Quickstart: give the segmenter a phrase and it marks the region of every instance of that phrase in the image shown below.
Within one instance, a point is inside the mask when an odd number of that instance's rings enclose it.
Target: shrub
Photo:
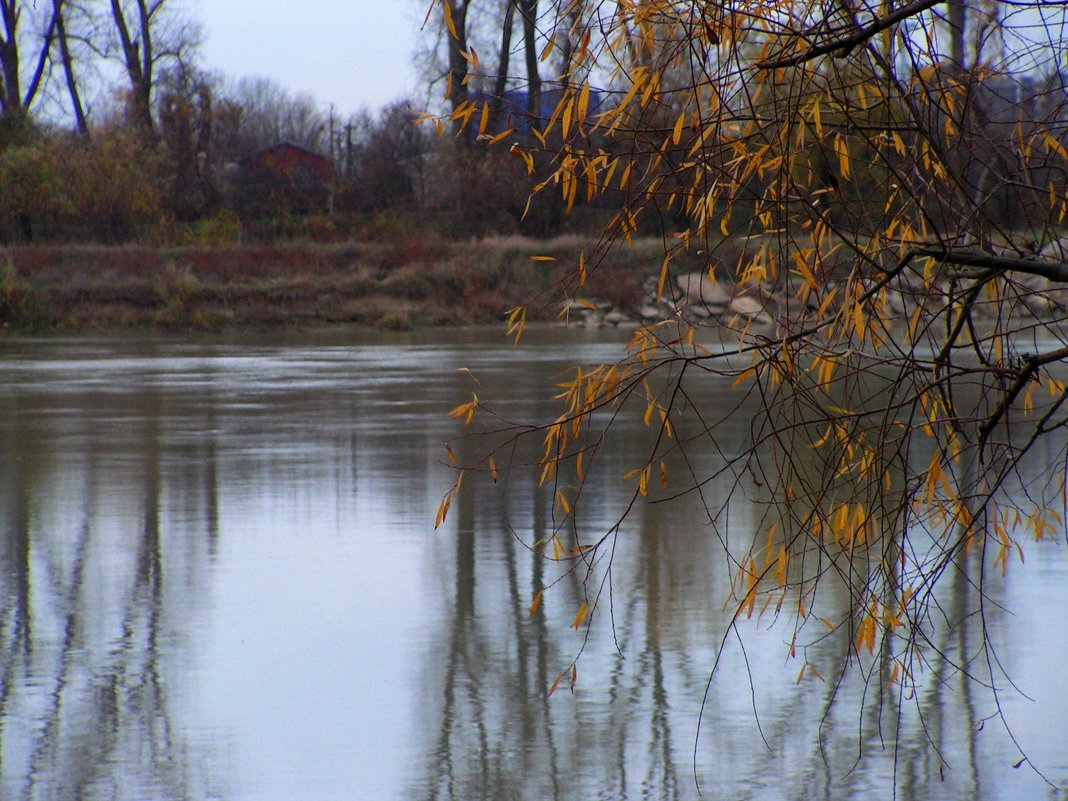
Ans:
[[[36,237],[54,235],[60,219],[73,212],[72,201],[67,191],[69,182],[62,180],[58,155],[53,149],[41,143],[9,148],[0,153],[0,241],[28,241]]]
[[[181,328],[196,327],[202,323],[202,317],[195,312],[193,307],[196,296],[200,289],[200,283],[188,268],[178,268],[172,263],[168,263],[156,285],[156,291],[162,305],[157,319],[163,324]]]
[[[53,316],[46,300],[42,293],[32,287],[19,276],[12,261],[8,257],[4,270],[3,277],[0,281],[0,326],[21,329],[41,329],[50,327],[53,323]]]

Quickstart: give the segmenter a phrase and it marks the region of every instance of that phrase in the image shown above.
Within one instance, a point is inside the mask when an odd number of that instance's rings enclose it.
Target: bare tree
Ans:
[[[523,22],[527,94],[527,113],[531,120],[536,120],[540,113],[541,81],[538,64],[537,37],[538,4],[537,0],[517,0]]]
[[[153,114],[153,96],[160,68],[170,64],[181,64],[187,62],[200,41],[199,27],[181,16],[176,0],[110,0],[110,21],[119,59],[124,69],[129,85],[129,113],[133,122],[148,139],[158,139],[158,133]]]
[[[56,27],[55,32],[68,95],[77,130],[85,137],[89,134],[87,115],[74,69],[74,59],[72,47],[72,38],[69,34],[66,18],[67,9],[63,0],[53,0],[53,11]]]
[[[507,0],[501,27],[501,42],[499,47],[496,73],[491,98],[491,110],[494,120],[500,114],[502,103],[508,83],[512,44],[516,0]]]
[[[323,110],[311,95],[291,93],[274,80],[261,77],[245,77],[218,91],[216,122],[213,138],[217,156],[224,162],[235,160],[252,152],[285,141],[315,152],[323,152],[327,148],[328,122]]]
[[[55,30],[58,11],[34,15],[36,4],[30,5],[18,0],[0,0],[0,116],[10,118],[24,118],[40,89],[45,75]],[[22,25],[28,13],[38,26],[30,32],[23,34]],[[29,72],[24,89],[23,74],[28,68]]]

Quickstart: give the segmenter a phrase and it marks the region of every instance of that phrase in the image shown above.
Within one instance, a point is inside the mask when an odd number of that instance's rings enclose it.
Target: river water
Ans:
[[[441,529],[432,528],[438,504],[454,479],[441,444],[458,430],[446,412],[476,391],[510,420],[556,417],[549,389],[573,365],[610,361],[619,354],[623,335],[546,331],[518,350],[494,330],[375,337],[245,336],[231,338],[81,337],[74,339],[0,339],[0,796],[4,801],[390,799],[872,799],[1054,799],[1068,783],[1068,565],[1063,533],[1026,547],[1026,562],[991,584],[984,625],[997,657],[1002,723],[993,693],[966,678],[961,664],[975,672],[983,628],[970,623],[953,626],[928,650],[926,674],[911,697],[878,705],[879,682],[836,681],[843,648],[830,637],[806,656],[825,676],[802,678],[788,652],[789,628],[769,620],[730,627],[730,569],[702,506],[689,497],[672,504],[639,504],[615,536],[611,571],[590,629],[569,626],[584,595],[582,576],[531,549],[553,529],[554,500],[527,471],[493,484],[484,476],[466,480]],[[581,523],[591,531],[609,529],[633,491],[620,477],[648,444],[638,415],[623,419],[584,495]],[[757,510],[741,503],[726,523],[738,542],[752,541]],[[730,404],[732,388],[709,377],[692,390],[710,408]],[[743,408],[717,445],[724,453],[744,447],[750,426]],[[971,620],[952,605],[967,602],[965,580],[948,578],[946,620]],[[580,651],[577,685],[547,690]],[[534,616],[527,610],[543,588],[543,603]]]

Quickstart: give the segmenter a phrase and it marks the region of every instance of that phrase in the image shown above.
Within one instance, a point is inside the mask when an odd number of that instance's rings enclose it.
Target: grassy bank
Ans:
[[[514,306],[531,303],[531,318],[551,319],[559,308],[553,284],[575,265],[584,240],[564,238],[544,242],[514,237],[452,243],[431,238],[392,243],[291,244],[173,248],[78,246],[20,246],[0,249],[0,327],[22,330],[69,330],[126,327],[221,329],[236,327],[308,327],[346,324],[401,329],[413,327],[476,324],[499,320]],[[659,272],[662,242],[652,239],[613,249],[591,275],[584,295],[626,309],[640,303],[642,281]],[[556,261],[534,261],[534,257],[552,256]]]

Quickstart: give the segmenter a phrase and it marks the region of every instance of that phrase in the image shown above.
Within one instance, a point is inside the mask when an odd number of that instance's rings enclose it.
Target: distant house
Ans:
[[[337,179],[335,168],[332,161],[312,151],[289,142],[282,142],[253,153],[239,160],[229,171],[229,181],[233,202],[242,216],[253,218],[286,214],[328,213],[332,211]]]

